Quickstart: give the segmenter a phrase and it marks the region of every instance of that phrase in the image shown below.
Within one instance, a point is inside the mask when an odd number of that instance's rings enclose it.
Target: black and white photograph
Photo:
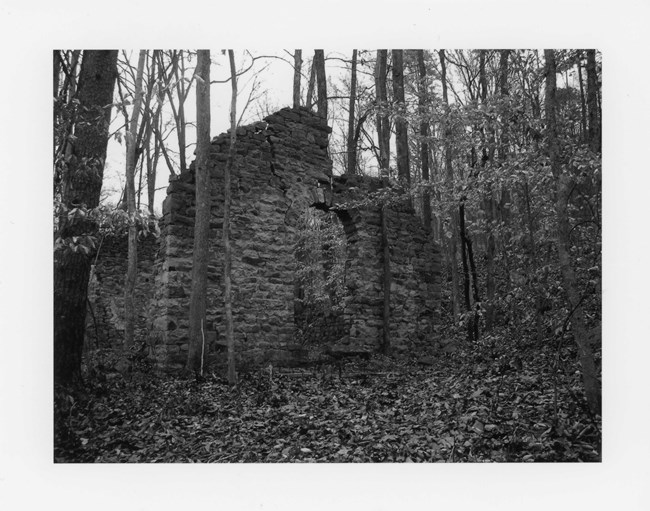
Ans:
[[[54,50],[54,300],[55,462],[458,462],[601,461],[601,112],[602,54],[596,49],[530,50],[294,50],[265,53],[252,50]]]
[[[0,507],[10,509],[166,510],[192,508],[280,511],[297,509],[374,511],[448,509],[647,509],[649,503],[647,329],[647,147],[650,138],[646,23],[650,5],[624,0],[616,4],[567,0],[527,5],[507,1],[298,3],[291,1],[206,4],[137,2],[37,4],[8,0],[0,9],[5,58],[2,86],[4,122],[0,124],[4,182],[0,189],[1,260]]]

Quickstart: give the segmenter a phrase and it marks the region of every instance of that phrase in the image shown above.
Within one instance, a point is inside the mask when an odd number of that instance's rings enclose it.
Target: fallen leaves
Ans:
[[[554,388],[543,366],[500,374],[494,370],[477,379],[463,361],[442,360],[423,369],[415,364],[386,360],[382,362],[392,373],[363,375],[364,366],[354,366],[357,376],[339,378],[316,373],[299,377],[277,375],[272,379],[261,373],[245,375],[238,389],[234,391],[215,377],[199,382],[149,376],[131,382],[117,381],[91,385],[85,394],[76,396],[66,418],[59,420],[54,460],[70,462],[385,462],[599,461],[600,433],[573,401],[567,388],[575,395],[579,390],[578,381],[562,381],[556,411]]]

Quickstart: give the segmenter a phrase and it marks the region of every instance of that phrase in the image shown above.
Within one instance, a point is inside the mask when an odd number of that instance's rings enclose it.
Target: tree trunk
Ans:
[[[502,101],[509,95],[508,74],[508,66],[510,50],[501,50],[500,54],[499,75],[499,88]],[[499,143],[499,160],[502,166],[505,162],[509,151],[510,135],[510,119],[506,118],[502,120],[502,126]],[[495,204],[495,215],[501,221],[508,221],[508,211],[504,204],[510,203],[510,192],[507,187],[502,186],[500,192],[500,197],[498,201],[498,205]]]
[[[186,157],[186,136],[185,125],[186,127],[184,105],[185,100],[184,63],[184,57],[183,52],[181,49],[178,53],[178,62],[181,67],[181,77],[178,73],[179,65],[174,68],[176,83],[176,87],[179,100],[177,115],[177,131],[179,150],[179,154],[180,172],[183,173],[187,170]]]
[[[464,204],[465,198],[463,198],[459,207],[460,228],[463,260],[463,267],[465,278],[465,299],[467,311],[469,316],[468,321],[468,341],[473,342],[478,341],[479,335],[479,326],[478,305],[480,301],[480,297],[478,289],[478,279],[471,240],[467,233],[465,223],[465,208]],[[471,279],[471,288],[472,294],[470,300],[470,277]]]
[[[395,116],[396,146],[396,158],[398,178],[406,183],[410,184],[409,154],[408,139],[404,85],[403,50],[392,50],[393,66],[392,65],[393,88],[394,101],[396,105],[397,112]]]
[[[599,152],[601,148],[601,139],[600,116],[598,105],[598,82],[596,64],[596,50],[587,50],[587,100],[588,122],[588,132],[590,148],[595,152]]]
[[[452,162],[451,130],[449,126],[449,106],[447,88],[446,65],[445,50],[439,50],[439,55],[441,66],[441,77],[446,116],[443,120],[444,132],[445,159],[446,177],[448,187],[453,199],[454,191],[454,178]],[[449,212],[451,236],[449,240],[449,259],[452,284],[452,291],[451,289],[453,320],[457,321],[460,311],[459,281],[457,255],[457,240],[458,236],[457,231],[458,222],[456,218],[455,208],[451,207]]]
[[[584,84],[582,72],[582,51],[578,49],[578,54],[576,58],[576,63],[578,74],[578,78],[580,91],[581,109],[581,141],[587,141],[587,135],[588,131],[587,124],[587,114],[585,94],[584,88]]]
[[[189,319],[189,344],[187,364],[187,370],[198,376],[202,376],[205,351],[205,322],[206,312],[210,221],[211,207],[211,184],[209,167],[210,139],[210,50],[198,50],[196,75],[197,141],[195,171],[195,202],[196,206],[195,214],[193,258]]]
[[[488,223],[487,232],[486,263],[486,293],[485,314],[485,330],[488,331],[492,329],[495,319],[495,297],[496,293],[495,276],[495,261],[496,253],[495,226],[498,190],[494,190],[492,186],[488,186],[488,192],[485,201],[486,218]],[[498,86],[499,93],[503,100],[508,94],[508,64],[509,50],[501,50],[499,63]],[[507,120],[502,120],[502,125],[498,140],[498,158],[501,165],[505,162],[508,143]],[[485,74],[485,67],[483,62],[481,73],[482,90],[481,95],[483,103],[487,103],[487,88]],[[497,140],[493,140],[493,145],[489,152],[488,160],[493,161],[495,152],[494,145]],[[495,139],[494,129],[490,131],[490,138]]]
[[[489,130],[486,130],[485,125],[480,127],[482,151],[481,163],[482,167],[485,167],[488,161],[492,159],[494,151],[493,136],[493,129],[490,123]],[[488,91],[487,88],[486,63],[487,50],[479,50],[479,97],[481,101],[486,107]]]
[[[88,208],[96,208],[99,202],[109,133],[109,126],[114,86],[117,75],[117,51],[98,51],[86,50],[83,55],[78,93],[79,106],[78,121],[75,133],[76,138],[71,147],[73,158],[63,179],[62,202],[69,209],[84,205]],[[54,379],[56,384],[68,385],[80,382],[81,358],[84,340],[88,284],[93,253],[86,254],[82,251],[73,251],[65,246],[54,249]],[[69,222],[64,214],[59,222],[57,235],[65,240],[75,236],[94,236],[98,225],[92,221]]]
[[[314,59],[314,64],[316,68],[316,77],[318,97],[317,106],[318,114],[326,120],[328,116],[328,106],[327,89],[325,65],[324,50],[315,50]]]
[[[424,58],[424,50],[417,50],[417,56],[419,80],[418,79],[419,101],[420,113],[422,120],[420,124],[420,145],[422,180],[425,184],[423,191],[422,208],[423,206],[423,222],[427,231],[431,231],[432,223],[432,217],[430,191],[428,185],[430,180],[429,155],[429,143],[428,143],[430,127],[427,119],[428,111],[427,73]]]
[[[598,415],[601,410],[601,389],[593,353],[588,338],[581,298],[578,289],[576,276],[571,262],[570,249],[570,237],[571,229],[568,211],[568,202],[573,188],[570,182],[569,176],[561,171],[560,153],[558,131],[556,116],[557,105],[556,90],[556,74],[555,55],[553,50],[545,50],[546,70],[546,118],[548,151],[551,169],[556,181],[556,196],[555,209],[557,225],[557,244],[559,263],[571,316],[571,328],[578,351],[578,355],[587,403],[591,412]]]
[[[137,159],[136,148],[137,142],[136,137],[142,99],[142,87],[144,64],[146,56],[146,50],[140,50],[137,73],[135,84],[135,93],[133,110],[128,131],[126,135],[126,200],[129,225],[128,234],[128,254],[127,271],[125,279],[125,299],[124,303],[125,325],[125,336],[124,340],[126,348],[131,348],[134,342],[136,316],[135,305],[135,289],[137,277],[137,232],[135,186],[135,170]]]
[[[236,138],[236,106],[237,90],[236,69],[233,50],[228,50],[230,66],[232,91],[230,116],[231,126],[229,153],[224,173],[224,211],[223,232],[224,254],[224,298],[226,325],[226,336],[228,355],[228,380],[230,385],[235,385],[237,381],[235,362],[234,334],[232,310],[232,292],[231,275],[232,257],[230,241],[231,192],[231,176],[235,150]]]
[[[350,94],[348,127],[347,150],[347,172],[350,176],[356,174],[356,166],[357,156],[355,134],[355,107],[356,97],[357,75],[357,51],[355,48],[352,55],[351,70],[351,79]]]
[[[471,239],[466,234],[465,238],[472,281],[473,310],[471,318],[472,332],[474,341],[479,341],[479,306],[480,300],[477,271],[474,257],[472,243]]]
[[[143,187],[143,174],[145,161],[145,157],[139,159],[139,172],[137,173],[138,177],[138,185],[135,189],[136,204],[135,211],[140,211],[141,205],[141,194]],[[142,146],[139,147],[142,149]]]
[[[473,322],[470,316],[472,312],[470,290],[470,279],[467,256],[467,246],[466,239],[464,207],[463,202],[459,206],[459,221],[462,263],[464,280],[463,279],[463,284],[465,307],[466,312],[468,316],[467,325],[468,341],[473,343]]]
[[[160,155],[162,151],[161,149],[159,137],[154,136],[153,151],[150,160],[147,164],[147,201],[149,213],[150,215],[154,215],[154,207],[156,186],[157,167]],[[154,134],[160,121],[160,115],[162,104],[162,102],[160,102],[155,113],[150,120],[150,124],[152,131]]]
[[[312,109],[313,97],[314,90],[315,86],[316,76],[316,69],[314,59],[312,59],[310,69],[310,73],[307,92],[306,99],[306,106],[310,109]]]
[[[293,108],[298,108],[300,105],[300,97],[301,79],[302,57],[302,49],[296,49],[294,53],[294,66],[293,89]]]
[[[59,92],[59,82],[61,66],[60,50],[53,50],[53,97],[57,99]]]
[[[160,148],[158,138],[154,133],[159,123],[159,118],[162,106],[161,96],[157,96],[156,111],[152,113],[150,108],[147,116],[149,121],[148,126],[149,134],[148,132],[147,157],[147,205],[150,216],[154,216],[155,185],[157,170],[157,166],[160,154]],[[157,69],[157,64],[158,60],[157,55],[158,50],[154,50],[152,54],[150,78],[152,79],[152,89],[160,73]],[[153,137],[153,148],[151,147],[152,135]]]
[[[388,112],[387,83],[386,84],[387,72],[387,50],[377,50],[377,61],[375,73],[376,92],[377,110],[377,129],[379,152],[379,162],[378,162],[381,177],[389,177],[390,153],[390,128]]]

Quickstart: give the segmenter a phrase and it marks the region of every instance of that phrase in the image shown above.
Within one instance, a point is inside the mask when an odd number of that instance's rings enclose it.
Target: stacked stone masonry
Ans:
[[[88,292],[88,313],[86,319],[85,349],[89,350],[122,347],[124,340],[124,288],[127,266],[128,240],[126,234],[116,235],[110,234],[99,238],[96,260],[92,268]],[[158,240],[151,234],[138,240],[138,278],[136,290],[136,326],[134,336],[142,342],[148,337],[150,325],[148,306],[153,290],[153,275],[152,270],[158,249]]]
[[[332,164],[327,151],[330,129],[322,118],[305,108],[285,109],[251,125],[238,128],[232,171],[231,233],[234,335],[238,364],[255,366],[269,362],[284,364],[317,359],[327,353],[369,353],[379,349],[383,328],[383,257],[381,247],[380,205],[366,199],[388,186],[386,182],[372,177],[332,177]],[[188,349],[188,324],[195,203],[194,198],[194,166],[171,181],[163,205],[159,249],[153,265],[153,287],[149,289],[147,344],[157,367],[170,372],[184,368]],[[387,215],[391,276],[391,347],[401,352],[429,342],[439,302],[440,255],[406,198],[391,201]],[[346,285],[349,292],[339,312],[317,320],[309,333],[297,328],[295,315],[296,247],[300,236],[299,220],[310,207],[335,211],[345,230],[347,240]],[[210,230],[211,241],[204,357],[207,367],[224,365],[226,348],[223,300],[223,256],[222,239],[224,171],[228,156],[229,132],[212,139],[210,163],[212,206]]]

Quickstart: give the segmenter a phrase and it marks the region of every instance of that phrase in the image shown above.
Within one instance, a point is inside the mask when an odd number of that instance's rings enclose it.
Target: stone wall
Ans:
[[[101,238],[97,258],[92,270],[88,293],[89,306],[86,321],[86,336],[85,341],[86,349],[103,348],[115,348],[124,344],[124,286],[127,267],[128,241],[127,234],[123,235],[111,235]],[[153,292],[153,265],[158,247],[158,241],[152,234],[138,240],[138,277],[136,285],[136,298],[135,302],[137,319],[135,333],[136,342],[142,342],[149,337],[149,327],[148,304]]]
[[[233,161],[231,227],[234,336],[239,364],[284,363],[318,357],[320,353],[333,351],[366,352],[377,350],[381,338],[383,303],[379,208],[376,204],[360,204],[359,200],[386,186],[381,180],[370,178],[332,178],[332,165],[327,153],[329,128],[320,117],[305,108],[291,109],[286,108],[257,123],[237,129],[236,154]],[[159,256],[153,266],[155,283],[148,313],[151,319],[149,341],[151,354],[159,368],[174,371],[184,367],[188,348],[188,325],[194,205],[194,170],[192,166],[189,171],[170,182],[164,204]],[[391,205],[388,216],[392,276],[391,295],[391,339],[396,349],[405,350],[425,341],[432,324],[439,291],[439,255],[405,197]],[[335,210],[345,228],[348,247],[346,283],[350,292],[341,313],[320,320],[322,335],[300,338],[294,315],[295,281],[297,264],[295,251],[299,240],[299,219],[310,206]],[[207,314],[205,326],[205,360],[208,365],[221,365],[225,360],[225,333],[222,290],[223,254],[221,236],[223,209],[223,174],[227,158],[229,136],[228,132],[213,139],[211,151],[212,200],[211,243]]]
[[[348,240],[348,266],[346,280],[350,297],[344,309],[344,319],[351,325],[348,335],[338,340],[335,349],[341,351],[375,351],[379,345],[383,329],[383,282],[384,260],[381,242],[381,213],[378,201],[383,196],[385,200],[388,187],[387,181],[372,177],[358,176],[341,176],[333,180],[331,203],[343,223]],[[440,252],[422,225],[407,196],[396,196],[394,189],[386,211],[387,234],[389,249],[391,281],[390,298],[390,346],[397,351],[405,351],[429,340],[440,299]]]

